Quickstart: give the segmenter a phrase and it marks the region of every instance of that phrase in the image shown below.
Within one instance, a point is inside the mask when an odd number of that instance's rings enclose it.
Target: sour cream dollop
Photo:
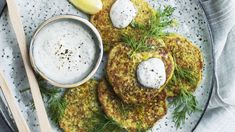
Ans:
[[[136,16],[137,14],[137,10],[134,5],[130,0],[117,0],[112,6],[110,12],[110,17],[114,27],[119,28],[124,28],[128,26]]]
[[[148,88],[160,88],[166,81],[166,75],[165,68],[164,64],[162,60],[158,58],[152,58],[150,59],[149,59],[140,63],[138,66],[137,71],[137,78],[140,84]]]

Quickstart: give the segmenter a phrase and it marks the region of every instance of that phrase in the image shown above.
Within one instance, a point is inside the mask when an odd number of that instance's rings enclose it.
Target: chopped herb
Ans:
[[[149,23],[146,28],[146,32],[148,33],[150,37],[161,37],[167,34],[165,30],[166,29],[169,27],[174,25],[175,21],[175,20],[171,18],[172,15],[175,9],[173,7],[169,6],[165,6],[164,10],[162,11],[159,9],[160,10],[155,13],[155,16],[151,17],[151,19]]]
[[[148,51],[155,49],[156,49],[156,46],[151,45],[147,45],[146,43],[146,39],[143,40],[139,42],[135,39],[134,38],[127,35],[123,35],[122,40],[126,44],[132,49],[129,53],[129,56],[132,58],[133,57],[135,53],[141,52]]]
[[[44,103],[48,103],[47,104],[48,115],[50,116],[51,120],[55,122],[56,123],[58,123],[59,119],[63,116],[66,106],[66,102],[61,96],[61,89],[60,89],[56,87],[48,87],[48,85],[45,80],[39,79],[39,84],[40,90],[42,94]],[[30,90],[30,88],[27,88],[20,91],[21,93]],[[33,101],[32,102],[32,108],[35,109],[35,107]]]
[[[173,85],[178,84],[179,90],[179,92],[176,97],[174,97],[172,102],[169,104],[174,107],[173,116],[173,121],[178,129],[183,123],[184,125],[186,118],[186,116],[197,111],[199,111],[198,107],[198,103],[195,96],[193,95],[192,91],[188,90],[187,87],[186,87],[182,85],[182,81],[187,81],[191,85],[196,86],[197,84],[197,78],[193,74],[192,70],[184,68],[181,67],[176,64],[176,61],[174,57],[175,66],[175,70],[170,83],[169,84],[169,85]]]
[[[50,100],[48,100],[48,111],[50,116],[53,122],[54,121],[56,123],[58,123],[61,118],[63,117],[66,107],[67,104],[65,99],[60,97],[61,96],[54,96],[53,98],[52,96]]]
[[[174,8],[170,6],[166,6],[163,11],[160,10],[153,15],[148,23],[149,24],[144,25],[136,22],[134,20],[131,24],[132,27],[138,29],[142,32],[142,37],[139,39],[136,38],[132,36],[125,34],[123,35],[122,40],[124,42],[133,50],[129,53],[130,57],[133,57],[134,53],[152,50],[153,50],[159,47],[151,45],[147,43],[147,40],[151,39],[152,37],[157,38],[164,36],[166,33],[164,30],[168,27],[174,24],[174,20],[169,17],[174,13]]]
[[[21,93],[23,93],[30,90],[30,88],[26,88],[18,91]]]
[[[197,103],[198,103],[195,96],[189,91],[185,88],[183,86],[180,90],[179,95],[175,97],[171,103],[171,104],[174,108],[173,115],[173,121],[178,129],[183,123],[184,125],[186,118],[187,115],[191,115],[191,113],[193,113],[197,111],[199,111],[201,110],[197,108]]]
[[[145,132],[147,130],[143,130],[143,126],[141,125],[144,124],[140,121],[138,121],[137,124],[137,132]]]
[[[182,79],[187,81],[194,86],[198,85],[197,84],[197,77],[196,79],[195,75],[193,75],[192,71],[188,69],[182,68],[178,66],[175,67],[175,72],[174,73],[176,77],[177,78]]]
[[[131,23],[131,27],[140,29],[144,30],[145,29],[145,25],[138,23],[134,21],[132,22]]]
[[[93,132],[107,132],[111,131],[113,132],[117,131],[115,132],[125,132],[127,131],[123,128],[116,122],[105,115],[105,113],[101,112],[102,113],[95,112],[94,113],[93,117],[90,118],[93,119],[97,119],[99,120],[94,120],[92,121],[91,119],[91,123],[95,125],[94,126],[92,130],[89,131]]]

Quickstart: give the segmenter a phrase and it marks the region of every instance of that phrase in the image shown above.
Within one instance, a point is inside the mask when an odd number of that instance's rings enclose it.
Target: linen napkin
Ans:
[[[195,131],[198,132],[230,132],[235,131],[235,0],[200,0],[201,4],[205,11],[211,28],[213,40],[214,49],[215,69],[215,78],[214,87],[211,99],[207,110],[201,121]]]

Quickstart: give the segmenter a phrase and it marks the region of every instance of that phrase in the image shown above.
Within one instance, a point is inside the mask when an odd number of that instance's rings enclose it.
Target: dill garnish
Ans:
[[[48,85],[45,80],[39,79],[39,84],[41,95],[42,93],[44,103],[48,104],[46,105],[48,113],[48,114],[53,122],[57,124],[59,120],[63,116],[66,106],[67,103],[66,102],[61,96],[61,89],[51,86],[50,88]],[[27,88],[20,91],[22,93],[30,90],[30,88]],[[33,101],[31,106],[33,110],[35,107]]]
[[[195,75],[193,75],[192,71],[188,69],[180,67],[176,65],[174,73],[175,77],[180,79],[183,80],[187,81],[188,82],[194,86],[198,85],[197,84],[197,77],[196,79]]]
[[[183,81],[185,81],[192,85],[193,86],[197,86],[197,82],[198,78],[193,74],[193,69],[185,68],[182,67],[178,65],[175,57],[173,55],[174,64],[175,66],[174,73],[170,82],[169,83],[171,86],[173,82],[173,85],[178,84],[182,84]]]
[[[39,81],[40,89],[40,90],[43,96],[45,104],[46,103],[47,103],[47,107],[48,113],[50,117],[53,122],[58,123],[60,119],[61,119],[64,114],[65,109],[66,107],[66,103],[65,99],[61,97],[61,89],[60,89],[56,87],[48,87],[47,83],[45,81],[41,81],[40,83]]]
[[[97,119],[99,120],[94,120],[92,121],[91,119],[90,123],[94,124],[94,126],[92,130],[90,130],[88,131],[95,132],[111,132],[109,131],[116,132],[125,132],[127,131],[118,124],[118,123],[106,116],[107,115],[103,112],[97,113],[99,112],[94,112],[93,117],[90,118],[93,119]]]
[[[130,57],[133,57],[134,54],[138,52],[142,52],[156,49],[157,47],[153,45],[148,44],[147,41],[148,39],[155,38],[159,38],[165,35],[166,35],[165,29],[168,27],[173,25],[174,24],[174,20],[170,18],[174,11],[174,8],[170,6],[166,6],[163,11],[159,9],[160,10],[154,13],[156,14],[154,14],[146,25],[141,24],[134,21],[131,24],[132,27],[138,29],[141,33],[141,37],[137,39],[136,37],[125,34],[122,37],[122,41],[133,50],[129,53]],[[139,35],[138,33],[137,37]]]
[[[145,132],[147,130],[143,130],[142,123],[143,122],[139,121],[137,123],[137,132]]]
[[[171,86],[173,82],[173,85],[178,84],[179,90],[179,92],[176,97],[174,97],[172,102],[169,104],[174,107],[173,116],[173,121],[178,129],[183,123],[184,125],[186,118],[186,116],[197,111],[199,111],[198,107],[198,103],[195,96],[193,95],[192,91],[188,90],[187,87],[183,86],[182,82],[185,81],[187,81],[191,85],[196,86],[197,84],[197,78],[192,74],[192,70],[184,68],[181,67],[177,65],[174,58],[175,65],[175,69],[174,74],[172,77],[172,80],[170,84]]]
[[[127,44],[132,50],[128,53],[131,58],[133,57],[135,53],[147,51],[153,50],[157,48],[156,46],[152,45],[150,45],[146,44],[147,38],[142,39],[141,41],[137,41],[134,37],[131,37],[127,35],[123,35],[122,39],[123,43],[124,41],[126,45]]]
[[[52,121],[55,121],[53,122],[58,123],[61,118],[63,117],[66,107],[67,104],[65,99],[58,96],[55,96],[51,98],[48,102],[48,111]]]
[[[186,116],[199,110],[197,107],[197,103],[198,103],[195,96],[191,93],[193,92],[188,91],[186,88],[182,87],[180,90],[179,95],[175,97],[171,103],[171,104],[174,108],[173,115],[173,121],[178,129],[183,123],[184,125],[186,118]]]

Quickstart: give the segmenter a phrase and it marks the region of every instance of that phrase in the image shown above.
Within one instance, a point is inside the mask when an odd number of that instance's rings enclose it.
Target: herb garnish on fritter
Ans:
[[[46,103],[48,114],[49,115],[51,120],[56,124],[58,124],[59,120],[63,117],[64,112],[67,105],[66,101],[61,97],[62,90],[56,87],[48,85],[46,81],[41,78],[38,78],[39,85],[41,94],[42,94],[44,103]],[[20,91],[22,93],[30,90],[30,88],[27,88]],[[32,106],[32,109],[36,109],[32,101],[31,108]]]
[[[159,38],[165,35],[166,34],[165,29],[174,24],[176,22],[171,17],[174,11],[174,8],[170,6],[166,6],[162,12],[160,9],[156,12],[155,13],[150,19],[147,25],[144,25],[133,21],[131,25],[133,28],[140,29],[141,31],[141,35],[138,31],[138,34],[132,35],[123,34],[122,41],[126,43],[125,44],[132,48],[132,50],[129,55],[131,56],[129,57],[133,57],[134,54],[138,52],[142,52],[156,49],[159,46],[150,45],[148,44],[148,40],[152,38]]]
[[[176,126],[176,127],[180,127],[180,125],[184,124],[187,115],[189,115],[199,110],[198,107],[198,103],[195,96],[194,97],[193,93],[197,87],[201,79],[202,75],[202,65],[203,63],[202,56],[199,49],[195,46],[187,39],[179,35],[173,34],[164,37],[164,41],[168,50],[170,51],[174,59],[175,65],[175,70],[171,80],[167,85],[168,96],[173,97],[173,102],[171,102],[172,106],[174,107],[173,116],[173,121],[175,122]]]

